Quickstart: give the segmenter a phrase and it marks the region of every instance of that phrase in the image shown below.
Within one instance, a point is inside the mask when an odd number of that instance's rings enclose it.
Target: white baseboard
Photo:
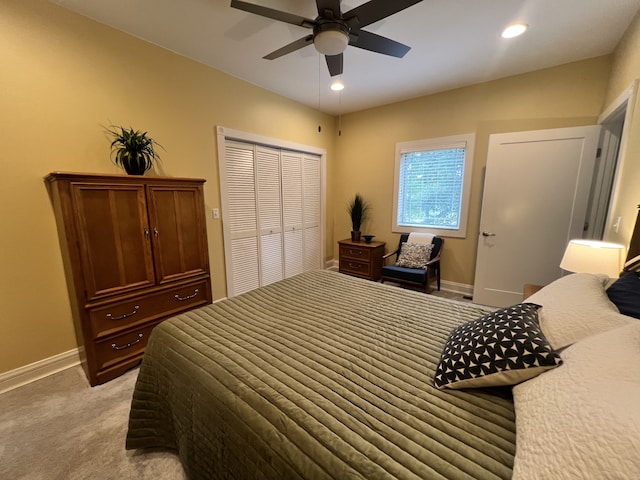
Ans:
[[[19,368],[0,374],[0,394],[1,394],[45,377],[80,364],[79,350],[78,348],[65,352]]]
[[[441,290],[449,292],[457,293],[462,295],[471,297],[473,294],[473,285],[464,284],[443,280],[441,282]]]

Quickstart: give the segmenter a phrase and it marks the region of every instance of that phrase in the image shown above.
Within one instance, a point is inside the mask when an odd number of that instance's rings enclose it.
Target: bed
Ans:
[[[525,377],[513,378],[511,370],[488,374],[486,380],[457,383],[436,386],[437,380],[445,377],[445,353],[451,345],[453,334],[480,320],[495,319],[495,309],[383,285],[329,271],[317,271],[303,274],[169,319],[154,329],[142,362],[132,402],[126,445],[128,449],[166,448],[176,450],[190,479],[439,479],[572,478],[556,474],[540,475],[540,461],[561,469],[567,438],[554,439],[556,417],[545,414],[549,400],[562,419],[564,401],[575,406],[575,399],[556,400],[543,397],[555,382],[566,386],[572,379],[552,378],[550,386],[538,381],[568,369],[564,351],[579,364],[585,355],[624,338],[633,351],[633,338],[638,337],[637,351],[625,354],[625,360],[640,365],[640,323],[618,312],[605,293],[605,279],[582,274],[569,276],[571,281],[545,287],[522,306],[534,327],[547,329],[556,345],[546,345],[550,360],[547,366],[529,365]],[[640,424],[637,414],[626,413],[622,427],[614,429],[610,439],[622,437],[626,446],[597,466],[640,473],[640,467],[628,448],[640,448],[631,434]],[[594,290],[605,314],[587,329],[578,311],[580,328],[555,328],[555,318],[563,318],[576,295],[566,293],[586,286],[584,309],[594,318]],[[637,369],[628,369],[622,383],[640,387]],[[577,470],[594,467],[582,458],[585,448],[573,452]],[[603,347],[580,343],[615,332],[618,337],[605,339]],[[585,411],[597,411],[603,407],[596,402]],[[571,298],[567,307],[561,298]],[[568,425],[565,432],[576,434]]]

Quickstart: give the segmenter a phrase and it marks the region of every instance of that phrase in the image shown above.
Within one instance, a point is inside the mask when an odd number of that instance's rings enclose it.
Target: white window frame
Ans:
[[[426,232],[445,237],[466,238],[466,234],[474,156],[475,133],[464,134],[414,141],[397,143],[395,151],[394,186],[393,198],[392,231],[396,233]],[[451,148],[465,148],[464,175],[459,228],[455,229],[408,226],[398,225],[398,202],[401,158],[402,154],[421,151],[450,149]]]

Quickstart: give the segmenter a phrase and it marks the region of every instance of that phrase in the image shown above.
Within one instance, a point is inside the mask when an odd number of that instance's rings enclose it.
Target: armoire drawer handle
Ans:
[[[199,290],[200,289],[196,288],[193,294],[182,297],[178,296],[180,295],[175,293],[174,298],[179,301],[183,301],[194,298],[198,295]]]
[[[140,342],[143,337],[143,333],[139,333],[138,335],[138,339],[136,341],[119,346],[115,343],[112,343],[111,347],[115,350],[121,350],[129,348],[136,344]]]
[[[139,305],[134,305],[134,309],[131,313],[127,314],[126,313],[120,316],[116,317],[114,317],[110,312],[105,315],[108,320],[118,320],[126,318],[136,314],[140,308]]]

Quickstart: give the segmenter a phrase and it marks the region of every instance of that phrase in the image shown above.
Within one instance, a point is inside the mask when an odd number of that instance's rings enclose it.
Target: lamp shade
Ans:
[[[605,274],[611,277],[618,277],[623,265],[624,255],[624,246],[619,244],[589,240],[571,240],[567,246],[560,265],[562,269],[572,272],[579,273]]]

